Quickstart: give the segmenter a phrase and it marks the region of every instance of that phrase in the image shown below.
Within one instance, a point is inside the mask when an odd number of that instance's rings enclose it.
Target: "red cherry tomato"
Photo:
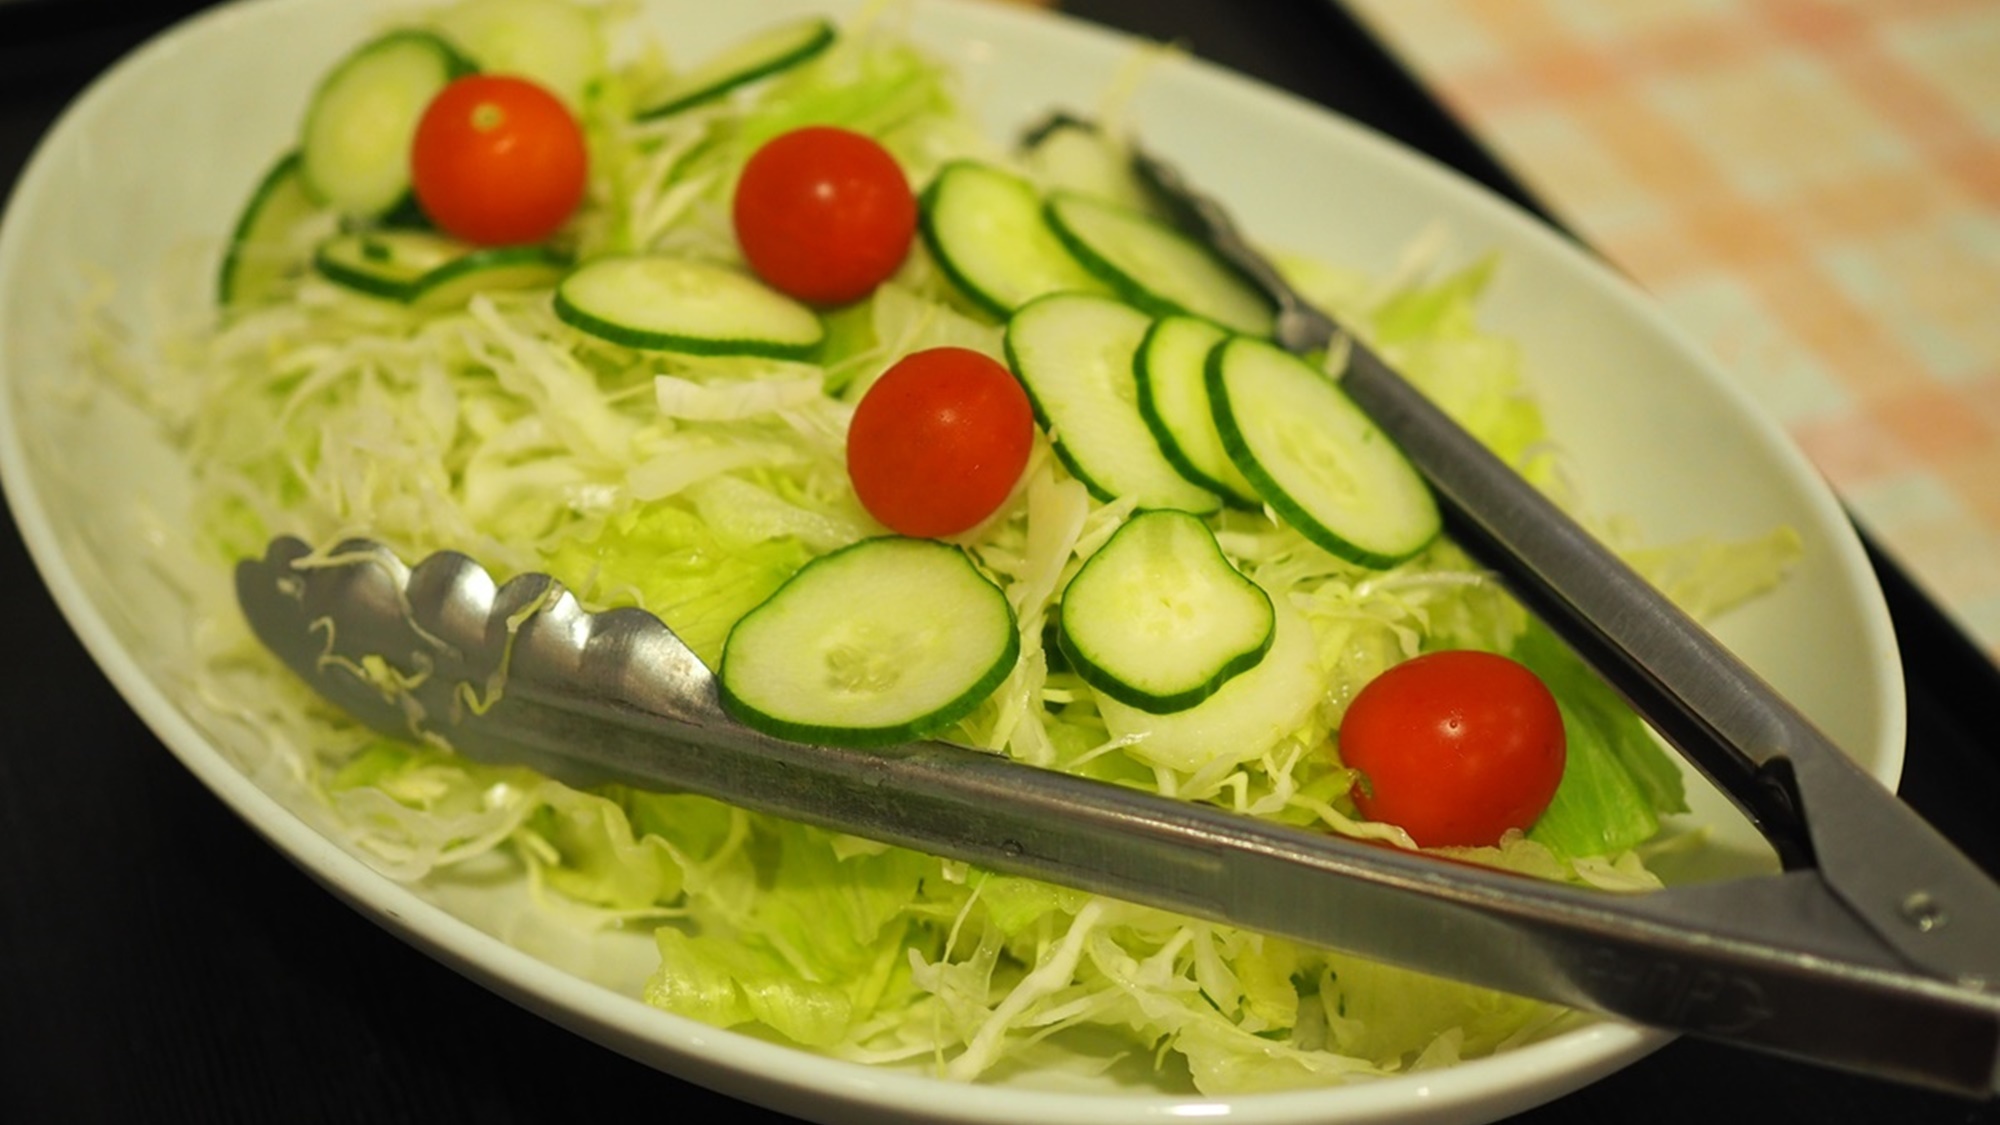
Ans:
[[[1480,651],[1439,651],[1394,666],[1366,685],[1351,703],[1339,730],[1339,750],[1345,764],[1362,774],[1352,793],[1364,817],[1403,827],[1419,846],[1492,846],[1508,829],[1527,829],[1545,811],[1561,779],[1566,759],[1566,738],[1556,700],[1538,676],[1512,659]]]
[[[870,387],[855,411],[848,433],[847,468],[859,499],[875,518],[901,535],[943,538],[969,530],[993,514],[1007,498],[1026,466],[1035,427],[1030,403],[1022,387],[1005,365],[975,350],[942,346],[910,354],[897,362]]]
[[[526,79],[497,75],[470,75],[453,81],[434,98],[419,122],[412,149],[413,188],[423,211],[446,233],[480,245],[495,246],[534,243],[547,238],[565,222],[584,197],[589,158],[582,129],[567,107],[546,89]]]
[[[804,302],[825,306],[845,304],[862,298],[898,269],[910,247],[917,222],[917,203],[901,167],[880,144],[861,134],[831,126],[809,126],[780,135],[763,145],[745,165],[733,197],[732,216],[737,240],[752,270],[773,287]]]

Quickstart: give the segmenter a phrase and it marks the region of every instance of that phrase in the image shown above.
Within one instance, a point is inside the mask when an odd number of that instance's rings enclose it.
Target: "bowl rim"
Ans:
[[[964,1098],[964,1086],[943,1079],[838,1060],[686,1019],[572,975],[501,941],[385,876],[320,833],[227,762],[118,638],[69,559],[21,442],[0,440],[0,487],[31,558],[65,618],[107,678],[175,757],[238,816],[328,890],[448,967],[622,1054],[746,1100],[821,1118],[831,1109],[974,1122],[1105,1120],[1110,1113],[1136,1120],[1180,1118],[1226,1107],[1232,1119],[1253,1122],[1302,1121],[1337,1110],[1357,1120],[1442,1120],[1469,1107],[1498,1116],[1542,1103],[1629,1064],[1673,1040],[1671,1034],[1600,1020],[1501,1055],[1349,1085],[1242,1095],[1075,1093],[983,1085],[980,1099]],[[1813,473],[1775,424],[1630,283],[1529,215],[1471,179],[1338,113],[1202,60],[1189,58],[1170,64],[1287,112],[1329,120],[1353,143],[1406,174],[1432,179],[1486,220],[1531,229],[1524,237],[1550,242],[1695,369],[1804,477]],[[339,0],[229,0],[180,21],[133,50],[93,80],[41,138],[10,193],[0,217],[34,209],[55,192],[57,152],[75,141],[84,120],[142,73],[250,14],[333,6]],[[1895,656],[1889,612],[1855,535],[1832,542],[1842,574],[1864,593],[1869,648]],[[1895,758],[1877,770],[1891,780],[1900,773],[1906,702],[1899,677],[1876,677],[1883,689],[1879,744]],[[1066,24],[1081,34],[1129,43],[1130,37],[1065,15],[995,6],[979,8],[978,20]],[[5,306],[16,270],[18,231],[0,221],[0,308]],[[15,433],[19,423],[6,372],[0,369],[0,437]],[[1804,492],[1821,516],[1852,526],[1824,484]],[[918,9],[972,10],[964,0],[917,0]],[[1523,1078],[1523,1065],[1546,1059],[1554,1072]],[[411,0],[390,0],[381,7],[422,7]]]

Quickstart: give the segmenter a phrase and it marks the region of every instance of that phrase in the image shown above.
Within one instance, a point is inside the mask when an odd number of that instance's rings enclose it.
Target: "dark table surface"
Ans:
[[[416,1122],[607,1121],[638,1114],[711,1112],[718,1121],[782,1120],[639,1065],[516,1008],[399,941],[331,896],[260,839],[184,770],[127,708],[66,629],[9,519],[0,533],[0,583],[12,610],[0,653],[0,1122]],[[1198,54],[1354,116],[1532,206],[1489,158],[1329,0],[1070,0],[1071,14],[1153,37],[1181,39]],[[1726,1112],[1730,1120],[2000,1124],[2000,1101],[1972,1102],[1683,1040],[1611,1078],[1518,1118],[1519,1122],[1683,1122]],[[1903,796],[1991,871],[2000,871],[2000,748],[1980,712],[2000,698],[2000,675],[1888,562],[1878,560],[1904,647],[1912,713]],[[119,53],[198,2],[194,0],[0,0],[0,190],[69,99]]]

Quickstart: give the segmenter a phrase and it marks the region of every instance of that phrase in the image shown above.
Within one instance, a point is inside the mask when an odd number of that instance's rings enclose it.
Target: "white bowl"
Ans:
[[[330,841],[280,780],[246,776],[221,749],[225,732],[204,728],[176,671],[191,647],[188,602],[146,564],[146,536],[185,507],[186,473],[144,418],[108,398],[79,399],[78,301],[104,276],[117,283],[112,309],[142,325],[147,288],[177,256],[212,258],[249,185],[290,139],[310,86],[332,61],[410,0],[260,0],[217,8],[170,31],[114,67],[71,107],[28,166],[0,230],[0,474],[23,536],[62,610],[112,681],[169,748],[244,819],[334,892],[445,963],[609,1047],[695,1081],[817,1121],[1113,1122],[1217,1115],[1241,1122],[1491,1120],[1551,1099],[1633,1061],[1666,1040],[1661,1034],[1598,1021],[1501,1055],[1429,1073],[1316,1091],[1212,1099],[1117,1087],[1050,1072],[1016,1076],[977,1095],[925,1075],[839,1063],[669,1015],[636,1000],[632,981],[646,970],[645,941],[573,940],[536,923],[518,888],[449,880],[399,885]],[[1627,514],[1657,543],[1704,534],[1747,536],[1788,524],[1804,537],[1805,560],[1781,589],[1719,622],[1718,634],[1879,777],[1893,784],[1900,770],[1905,701],[1887,611],[1853,531],[1822,482],[1776,429],[1627,282],[1508,204],[1418,156],[1317,108],[1198,62],[1171,60],[1149,76],[1132,109],[1146,140],[1231,204],[1255,237],[1333,261],[1384,273],[1413,236],[1442,222],[1466,256],[1498,251],[1504,264],[1484,306],[1488,323],[1524,344],[1537,391],[1597,510]],[[1011,131],[1057,104],[1088,111],[1132,43],[1100,29],[999,4],[917,3],[915,33],[966,72],[971,100],[993,129]],[[750,6],[647,0],[646,20],[687,59],[791,11],[845,7],[792,0]],[[1694,782],[1695,818],[1718,827],[1695,875],[1740,872],[1763,863],[1763,847],[1714,792]]]

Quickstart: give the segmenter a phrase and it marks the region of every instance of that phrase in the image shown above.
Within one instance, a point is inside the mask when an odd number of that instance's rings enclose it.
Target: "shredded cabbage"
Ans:
[[[1149,1059],[1162,1084],[1216,1093],[1289,1088],[1449,1064],[1534,1037],[1560,1014],[1541,1004],[746,813],[704,798],[609,787],[591,793],[363,732],[290,680],[221,605],[204,629],[200,692],[218,717],[272,732],[274,770],[303,778],[351,845],[400,880],[503,853],[594,925],[651,928],[660,954],[645,999],[717,1026],[753,1025],[805,1047],[870,1063],[915,1062],[967,1081],[1057,1059]],[[954,294],[919,246],[900,273],[865,303],[829,316],[832,343],[821,365],[640,353],[579,336],[553,318],[546,292],[475,297],[462,309],[417,314],[305,277],[285,300],[202,326],[144,371],[115,367],[184,453],[194,477],[200,566],[215,577],[281,532],[326,545],[363,533],[412,558],[446,547],[472,553],[498,572],[553,572],[591,606],[640,605],[658,614],[713,666],[731,625],[813,557],[877,532],[847,486],[841,444],[852,403],[889,362],[910,350],[949,342],[999,355],[999,328]],[[1282,607],[1283,635],[1264,668],[1225,690],[1266,692],[1268,721],[1256,731],[1161,723],[1098,698],[1041,643],[1062,584],[1130,511],[1092,498],[1042,445],[1005,513],[967,546],[1012,601],[1025,642],[1019,667],[952,737],[1025,760],[1327,830],[1409,843],[1397,829],[1358,820],[1336,749],[1340,716],[1358,688],[1385,668],[1430,647],[1475,647],[1516,654],[1557,690],[1570,740],[1570,770],[1541,824],[1473,857],[1545,877],[1633,890],[1651,883],[1635,852],[1682,803],[1679,772],[1631,712],[1449,541],[1386,573],[1336,560],[1267,514],[1228,512],[1213,521],[1226,553]],[[874,11],[824,55],[751,91],[657,121],[633,123],[628,107],[667,68],[656,46],[575,86],[594,147],[592,201],[568,233],[579,256],[647,247],[734,261],[725,205],[737,169],[760,140],[802,122],[838,122],[882,137],[920,183],[946,158],[1013,159],[960,112],[954,75],[901,39],[892,12]],[[1513,344],[1478,325],[1479,292],[1500,262],[1368,280],[1319,262],[1286,266],[1508,461],[1557,490],[1559,465]],[[1755,543],[1632,548],[1634,562],[1705,615],[1776,583],[1798,544],[1779,532]],[[606,44],[623,41],[604,8]]]

